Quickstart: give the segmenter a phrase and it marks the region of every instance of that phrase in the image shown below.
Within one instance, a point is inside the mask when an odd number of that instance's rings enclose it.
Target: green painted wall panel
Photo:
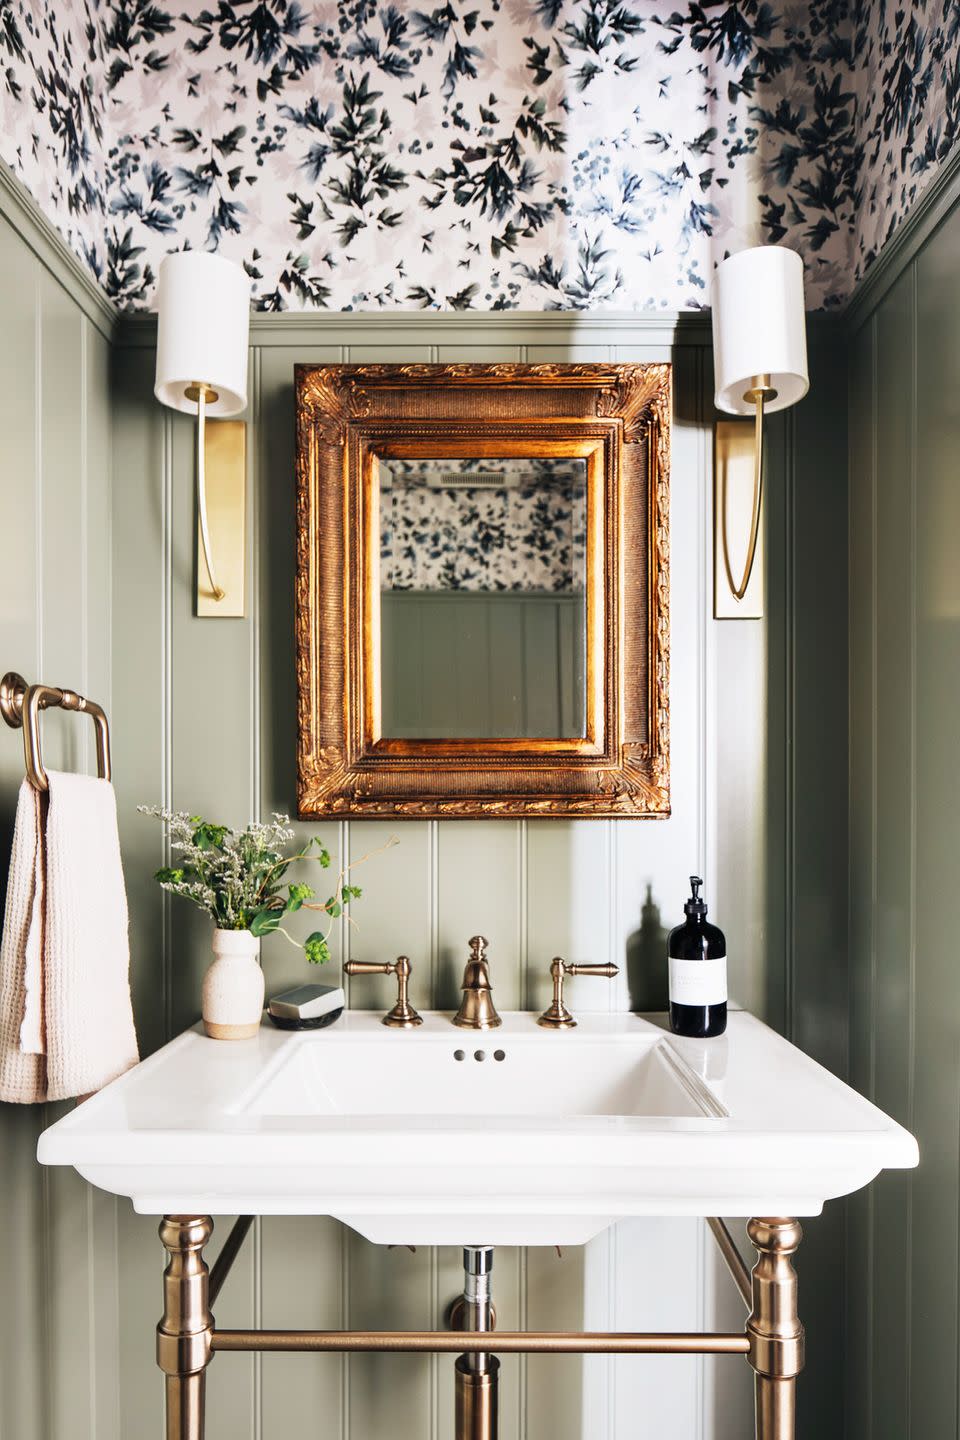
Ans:
[[[336,1222],[322,1217],[266,1217],[259,1222],[259,1247],[257,1259],[261,1300],[259,1322],[270,1328],[336,1329],[346,1327],[349,1274],[347,1252],[348,1232]],[[294,1424],[308,1435],[315,1434],[326,1440],[344,1440],[349,1426],[349,1373],[352,1357],[331,1355],[302,1356],[292,1355],[262,1355],[257,1415],[263,1440],[290,1440]],[[217,1359],[229,1362],[235,1357],[224,1356]]]
[[[380,603],[381,734],[390,737],[420,738],[514,736],[582,736],[585,701],[584,597],[571,594],[440,590],[383,590]]]
[[[913,349],[913,273],[908,271],[888,294],[877,317],[876,572],[878,579],[875,611],[876,861],[874,1052],[875,1076],[874,1098],[881,1107],[904,1124],[911,1124],[912,1059],[911,996],[912,979],[913,697],[911,684],[914,576],[913,572],[912,409],[902,398],[911,395],[915,360]],[[908,1432],[909,1349],[903,1342],[904,1318],[910,1303],[910,1277],[902,1237],[909,1233],[912,1174],[897,1171],[880,1177],[872,1193],[875,1255],[873,1298],[873,1386],[874,1434],[896,1440]]]
[[[8,657],[32,673],[51,655],[108,702],[132,924],[133,988],[144,1053],[195,1017],[208,950],[207,928],[165,901],[149,876],[165,856],[159,826],[135,814],[138,801],[209,806],[233,821],[295,808],[293,645],[293,362],[315,360],[668,358],[665,337],[642,321],[570,317],[453,317],[284,317],[255,329],[251,365],[249,604],[246,620],[198,622],[192,616],[194,526],[192,428],[154,403],[151,350],[140,334],[113,354],[89,318],[79,321],[32,255],[0,227],[0,249],[11,284],[5,311],[9,384],[0,390],[7,452],[32,483],[3,489],[4,520],[27,542],[17,549],[11,600],[0,615]],[[757,865],[762,834],[784,856],[782,799],[766,802],[763,776],[749,798],[731,792],[716,757],[741,740],[717,718],[718,674],[750,701],[751,725],[781,745],[780,713],[755,678],[766,662],[742,633],[722,646],[708,617],[710,448],[703,388],[708,382],[701,335],[678,348],[672,514],[675,815],[666,823],[333,824],[318,828],[344,862],[378,849],[396,827],[402,844],[370,858],[356,877],[367,888],[353,931],[338,925],[333,948],[366,958],[414,957],[414,1003],[455,1007],[469,935],[488,934],[497,1001],[503,1009],[547,1003],[549,958],[614,959],[625,967],[618,981],[581,980],[570,987],[571,1004],[583,1011],[625,1007],[662,959],[662,930],[675,921],[688,871],[705,864],[721,924],[742,876],[726,875],[721,861],[750,808],[750,865]],[[1,1278],[23,1300],[17,1332],[0,1331],[0,1434],[22,1440],[61,1440],[61,1431],[108,1440],[161,1433],[161,1384],[152,1353],[163,1260],[155,1221],[65,1175],[43,1179],[31,1156],[41,1113],[0,1114],[7,1159],[0,1186],[20,1241]],[[457,1250],[382,1252],[328,1220],[261,1220],[217,1310],[221,1320],[241,1325],[433,1324],[461,1284]],[[439,1440],[451,1430],[452,1369],[446,1360],[222,1356],[211,1369],[209,1435],[274,1439],[319,1428],[341,1440],[365,1440],[382,1431]],[[668,1272],[681,1294],[663,1310],[708,1328],[713,1321],[701,1226],[680,1221],[664,1230],[642,1224],[559,1259],[551,1248],[497,1253],[496,1287],[502,1325],[612,1323],[633,1313],[629,1297],[664,1295]],[[699,1361],[579,1362],[512,1357],[504,1366],[503,1439],[615,1440],[638,1414],[657,1415],[680,1362],[690,1382],[676,1436],[658,1422],[662,1440],[714,1440],[719,1402]],[[750,996],[784,994],[782,949],[765,950],[763,920],[747,911]],[[263,954],[270,989],[304,976],[298,953],[275,938]],[[747,1375],[722,1385],[725,1434],[743,1433],[749,1401]],[[772,498],[770,523],[782,556],[794,554],[796,514]],[[350,984],[350,1003],[386,1009],[391,984],[370,978]],[[20,764],[16,746],[0,753],[7,820]],[[42,1334],[64,1337],[64,1364],[42,1371]],[[787,440],[771,459],[771,497],[784,486]],[[39,575],[48,556],[52,583],[41,606]],[[62,742],[68,763],[78,742],[67,728]],[[68,386],[62,405],[49,404],[51,386]],[[230,1218],[217,1216],[216,1252]],[[800,468],[825,461],[807,451]]]
[[[956,560],[960,507],[957,473],[957,335],[960,324],[960,214],[944,202],[934,225],[915,230],[893,271],[870,291],[872,309],[861,305],[851,368],[850,733],[850,1012],[851,1074],[855,1084],[917,1133],[921,1164],[913,1174],[884,1176],[849,1208],[847,1267],[849,1368],[847,1413],[850,1440],[919,1440],[930,1435],[956,1436],[958,1424],[958,1217],[960,1213],[960,1018],[955,961],[954,875],[960,795],[957,784],[955,718],[960,695],[960,572]],[[852,1324],[853,1306],[866,1309],[866,1327]]]
[[[870,322],[856,336],[850,354],[849,663],[849,796],[850,888],[849,943],[850,1083],[869,1095],[873,1079],[873,926],[875,807],[874,655],[875,551],[875,324]],[[873,1297],[872,1284],[872,1191],[862,1191],[849,1201],[846,1251],[848,1314],[856,1307],[863,1317],[862,1324],[847,1326],[847,1412],[850,1435],[860,1440],[870,1435]]]
[[[0,348],[0,422],[4,439],[0,460],[0,533],[18,540],[7,547],[8,561],[0,571],[0,634],[5,662],[32,676],[37,670],[42,639],[38,575],[39,543],[37,485],[38,435],[38,271],[35,261],[6,221],[0,221],[0,263],[5,342]],[[17,1301],[0,1306],[0,1435],[4,1440],[35,1439],[44,1420],[46,1389],[43,1362],[45,1267],[43,1181],[34,1159],[37,1134],[43,1123],[43,1110],[30,1107],[0,1106],[0,1191],[9,1242],[0,1253],[0,1293]],[[17,737],[6,736],[0,752],[2,830],[0,834],[0,872],[5,876],[18,788],[23,776],[23,753]]]
[[[811,322],[809,340],[812,386],[806,399],[785,414],[791,486],[789,593],[785,618],[790,637],[787,695],[790,716],[784,808],[789,816],[787,862],[780,871],[787,904],[788,1004],[791,1038],[809,1054],[845,1079],[848,1066],[846,933],[848,912],[847,875],[847,783],[846,704],[848,673],[843,620],[847,606],[848,492],[835,458],[846,453],[847,427],[842,401],[846,386],[847,351],[830,330]],[[802,1434],[831,1434],[843,1405],[844,1315],[836,1300],[843,1281],[844,1202],[837,1202],[807,1227],[798,1263],[808,1335],[807,1364],[819,1383],[801,1388],[798,1410]]]
[[[911,1418],[914,1435],[955,1432],[957,1424],[958,1334],[958,1199],[960,1195],[960,1015],[954,958],[955,914],[953,895],[960,790],[956,762],[956,716],[960,695],[960,597],[957,592],[956,540],[960,518],[957,502],[956,341],[960,319],[960,216],[955,216],[936,234],[917,260],[916,476],[916,586],[915,695],[917,731],[916,774],[916,927],[914,1125],[924,1159],[914,1182],[912,1215],[913,1325],[923,1329],[911,1351]],[[904,764],[903,754],[890,756],[890,764]]]
[[[74,686],[110,706],[108,569],[110,500],[109,393],[105,341],[75,301],[5,221],[0,221],[4,342],[0,371],[0,422],[5,436],[0,471],[0,529],[6,541],[6,559],[0,584],[0,636],[4,668],[17,667],[27,678]],[[109,1243],[116,1202],[93,1191],[74,1174],[41,1171],[34,1160],[37,1132],[62,1112],[63,1106],[0,1107],[0,1196],[4,1211],[6,1241],[0,1267],[0,1434],[7,1440],[57,1440],[65,1433],[83,1440],[117,1433],[115,1248]],[[84,769],[94,755],[88,726],[74,716],[44,716],[44,752],[47,765]],[[5,874],[16,795],[24,771],[20,737],[8,734],[0,752],[2,831],[0,867]]]

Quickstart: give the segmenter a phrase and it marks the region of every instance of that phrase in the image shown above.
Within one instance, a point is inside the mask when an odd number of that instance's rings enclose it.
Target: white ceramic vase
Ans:
[[[215,958],[204,976],[202,987],[202,1018],[207,1036],[221,1040],[237,1040],[249,1038],[256,1034],[261,1022],[264,1000],[264,977],[259,961],[260,940],[248,930],[233,930],[214,928],[212,946]]]

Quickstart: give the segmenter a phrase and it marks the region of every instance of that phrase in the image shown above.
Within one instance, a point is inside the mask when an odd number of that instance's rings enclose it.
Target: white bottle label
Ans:
[[[727,999],[727,961],[725,956],[717,959],[701,960],[687,960],[669,957],[669,993],[671,1003],[694,1006],[709,1006],[725,1003]]]

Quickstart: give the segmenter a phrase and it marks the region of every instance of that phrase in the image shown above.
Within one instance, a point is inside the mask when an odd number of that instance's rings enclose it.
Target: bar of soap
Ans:
[[[275,1025],[287,1029],[302,1029],[319,1028],[333,1023],[341,1014],[345,1005],[345,996],[342,987],[316,984],[306,984],[281,993],[271,998],[268,1004],[268,1015]]]

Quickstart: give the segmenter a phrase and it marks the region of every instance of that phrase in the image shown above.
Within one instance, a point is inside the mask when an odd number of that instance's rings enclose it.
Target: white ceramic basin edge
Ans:
[[[571,1033],[546,1032],[526,1013],[505,1014],[503,1028],[483,1035],[455,1029],[447,1015],[429,1014],[417,1032],[387,1031],[370,1012],[350,1012],[326,1031],[282,1033],[266,1023],[250,1042],[216,1042],[191,1029],[43,1133],[37,1151],[42,1164],[70,1164],[95,1185],[130,1198],[141,1213],[326,1214],[341,1220],[374,1242],[402,1244],[577,1244],[626,1215],[817,1214],[826,1200],[866,1185],[883,1168],[916,1165],[917,1143],[904,1129],[753,1017],[734,1011],[724,1038],[705,1042],[681,1041],[653,1020],[630,1015],[589,1016]]]

